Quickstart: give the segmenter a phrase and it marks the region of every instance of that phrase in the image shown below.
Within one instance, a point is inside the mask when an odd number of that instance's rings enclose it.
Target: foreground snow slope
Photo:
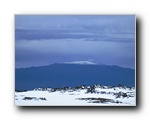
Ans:
[[[67,87],[63,88],[51,89],[53,88],[40,88],[28,91],[16,91],[15,94],[15,105],[20,106],[121,106],[134,106],[136,105],[135,98],[136,98],[135,93],[135,88],[128,88],[124,86],[113,87],[107,86],[96,85],[92,86],[80,86],[72,88]]]

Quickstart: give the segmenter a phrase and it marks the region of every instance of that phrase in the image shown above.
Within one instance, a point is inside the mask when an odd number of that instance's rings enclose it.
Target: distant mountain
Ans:
[[[65,62],[65,64],[82,64],[83,66],[83,64],[87,65],[88,64],[95,65],[97,64],[90,61],[75,61],[73,62]]]
[[[114,86],[121,84],[127,86],[134,87],[135,83],[135,70],[133,69],[128,68],[124,68],[117,66],[102,65],[90,64],[66,64],[62,63],[60,64],[53,64],[46,66],[36,67],[24,68],[20,68],[15,70],[15,89],[18,90],[28,90],[36,88],[54,88],[67,87],[65,86],[72,87],[82,85],[89,85],[98,84]]]

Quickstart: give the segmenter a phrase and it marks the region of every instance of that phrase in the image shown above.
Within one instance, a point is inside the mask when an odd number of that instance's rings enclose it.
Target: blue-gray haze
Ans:
[[[135,15],[16,15],[15,18],[15,63],[15,67],[18,68],[34,66],[41,66],[56,63],[70,62],[77,61],[90,61],[99,64],[101,63],[109,65],[116,65],[124,67],[135,68]]]

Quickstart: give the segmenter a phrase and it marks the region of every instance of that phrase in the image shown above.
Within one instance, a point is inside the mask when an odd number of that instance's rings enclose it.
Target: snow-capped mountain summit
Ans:
[[[65,62],[65,64],[83,64],[81,65],[85,64],[88,65],[86,64],[96,65],[96,63],[89,61],[75,61],[73,62]]]

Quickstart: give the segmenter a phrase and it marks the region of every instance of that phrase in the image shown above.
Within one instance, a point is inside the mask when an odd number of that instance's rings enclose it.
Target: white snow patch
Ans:
[[[86,88],[81,87],[81,89],[73,90],[74,89],[64,90],[57,90],[53,92],[49,89],[43,91],[40,89],[33,90],[24,92],[15,92],[15,105],[20,106],[135,106],[136,104],[135,89],[127,88],[122,88],[116,87],[110,88],[106,86],[102,88],[100,87],[96,87],[95,90],[97,92],[93,93],[87,93],[87,89],[89,89],[89,86]],[[100,100],[98,99],[108,99],[113,101],[115,102],[109,102],[111,101],[105,102],[96,102]],[[118,93],[126,93],[127,97],[119,96],[121,97],[115,97],[120,94]],[[82,98],[86,100],[81,100]],[[117,102],[118,100],[118,104]]]
[[[97,64],[90,61],[75,61],[73,62],[65,62],[63,63],[70,64],[82,64],[83,66],[83,64],[87,65],[88,64],[95,65]]]

